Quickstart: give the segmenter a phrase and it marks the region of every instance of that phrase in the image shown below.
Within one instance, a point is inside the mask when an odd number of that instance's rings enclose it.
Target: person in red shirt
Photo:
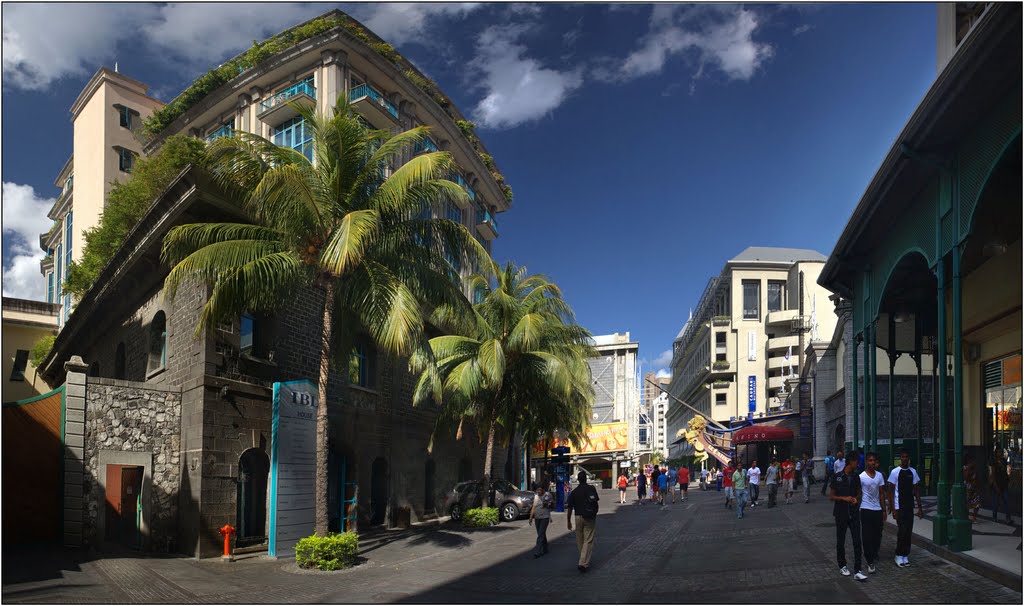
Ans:
[[[684,466],[678,471],[678,480],[681,497],[681,501],[687,500],[688,485],[690,481],[690,469]]]
[[[731,459],[728,463],[726,468],[723,472],[723,487],[725,487],[726,497],[725,506],[728,510],[730,508],[730,504],[733,499],[733,485],[732,476],[735,470],[734,462]]]
[[[626,476],[623,470],[617,480],[617,484],[619,489],[620,495],[620,504],[626,503],[626,492],[628,484],[628,479]]]
[[[783,490],[785,494],[787,504],[791,504],[791,499],[794,493],[795,471],[795,463],[791,460],[792,458],[785,461],[782,465]]]

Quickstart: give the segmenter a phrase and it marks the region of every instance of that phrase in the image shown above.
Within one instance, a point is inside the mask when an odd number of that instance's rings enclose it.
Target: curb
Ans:
[[[912,533],[911,543],[924,549],[944,559],[1015,591],[1019,591],[1022,585],[1022,577],[992,564],[936,544],[925,537]],[[893,525],[885,523],[885,531],[896,535],[897,528]]]

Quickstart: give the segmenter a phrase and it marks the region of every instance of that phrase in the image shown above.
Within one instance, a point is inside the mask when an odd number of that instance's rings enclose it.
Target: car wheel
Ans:
[[[510,522],[514,521],[519,517],[520,513],[517,505],[513,502],[509,502],[504,504],[501,511],[501,517],[504,522]]]
[[[452,520],[457,522],[457,521],[461,520],[462,514],[462,509],[460,504],[456,504],[451,507],[450,514]]]

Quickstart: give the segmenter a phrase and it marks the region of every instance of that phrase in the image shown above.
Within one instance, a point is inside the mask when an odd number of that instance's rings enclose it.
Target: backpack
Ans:
[[[596,518],[599,509],[598,500],[598,495],[595,487],[589,486],[589,490],[585,492],[583,504],[581,508],[580,515],[586,519],[592,519]]]

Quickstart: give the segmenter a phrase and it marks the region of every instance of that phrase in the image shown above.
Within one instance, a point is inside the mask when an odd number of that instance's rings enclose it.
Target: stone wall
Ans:
[[[155,386],[142,383],[89,377],[85,392],[85,432],[83,492],[85,496],[83,534],[85,544],[97,545],[104,539],[98,532],[105,524],[99,517],[105,515],[105,470],[100,467],[101,458],[109,463],[118,464],[128,457],[119,457],[118,453],[136,453],[149,461],[148,483],[144,483],[143,491],[149,490],[148,503],[144,500],[143,509],[149,528],[149,547],[158,551],[174,550],[177,531],[178,497],[180,486],[180,460],[181,394],[179,389]],[[132,456],[131,461],[141,460]]]

